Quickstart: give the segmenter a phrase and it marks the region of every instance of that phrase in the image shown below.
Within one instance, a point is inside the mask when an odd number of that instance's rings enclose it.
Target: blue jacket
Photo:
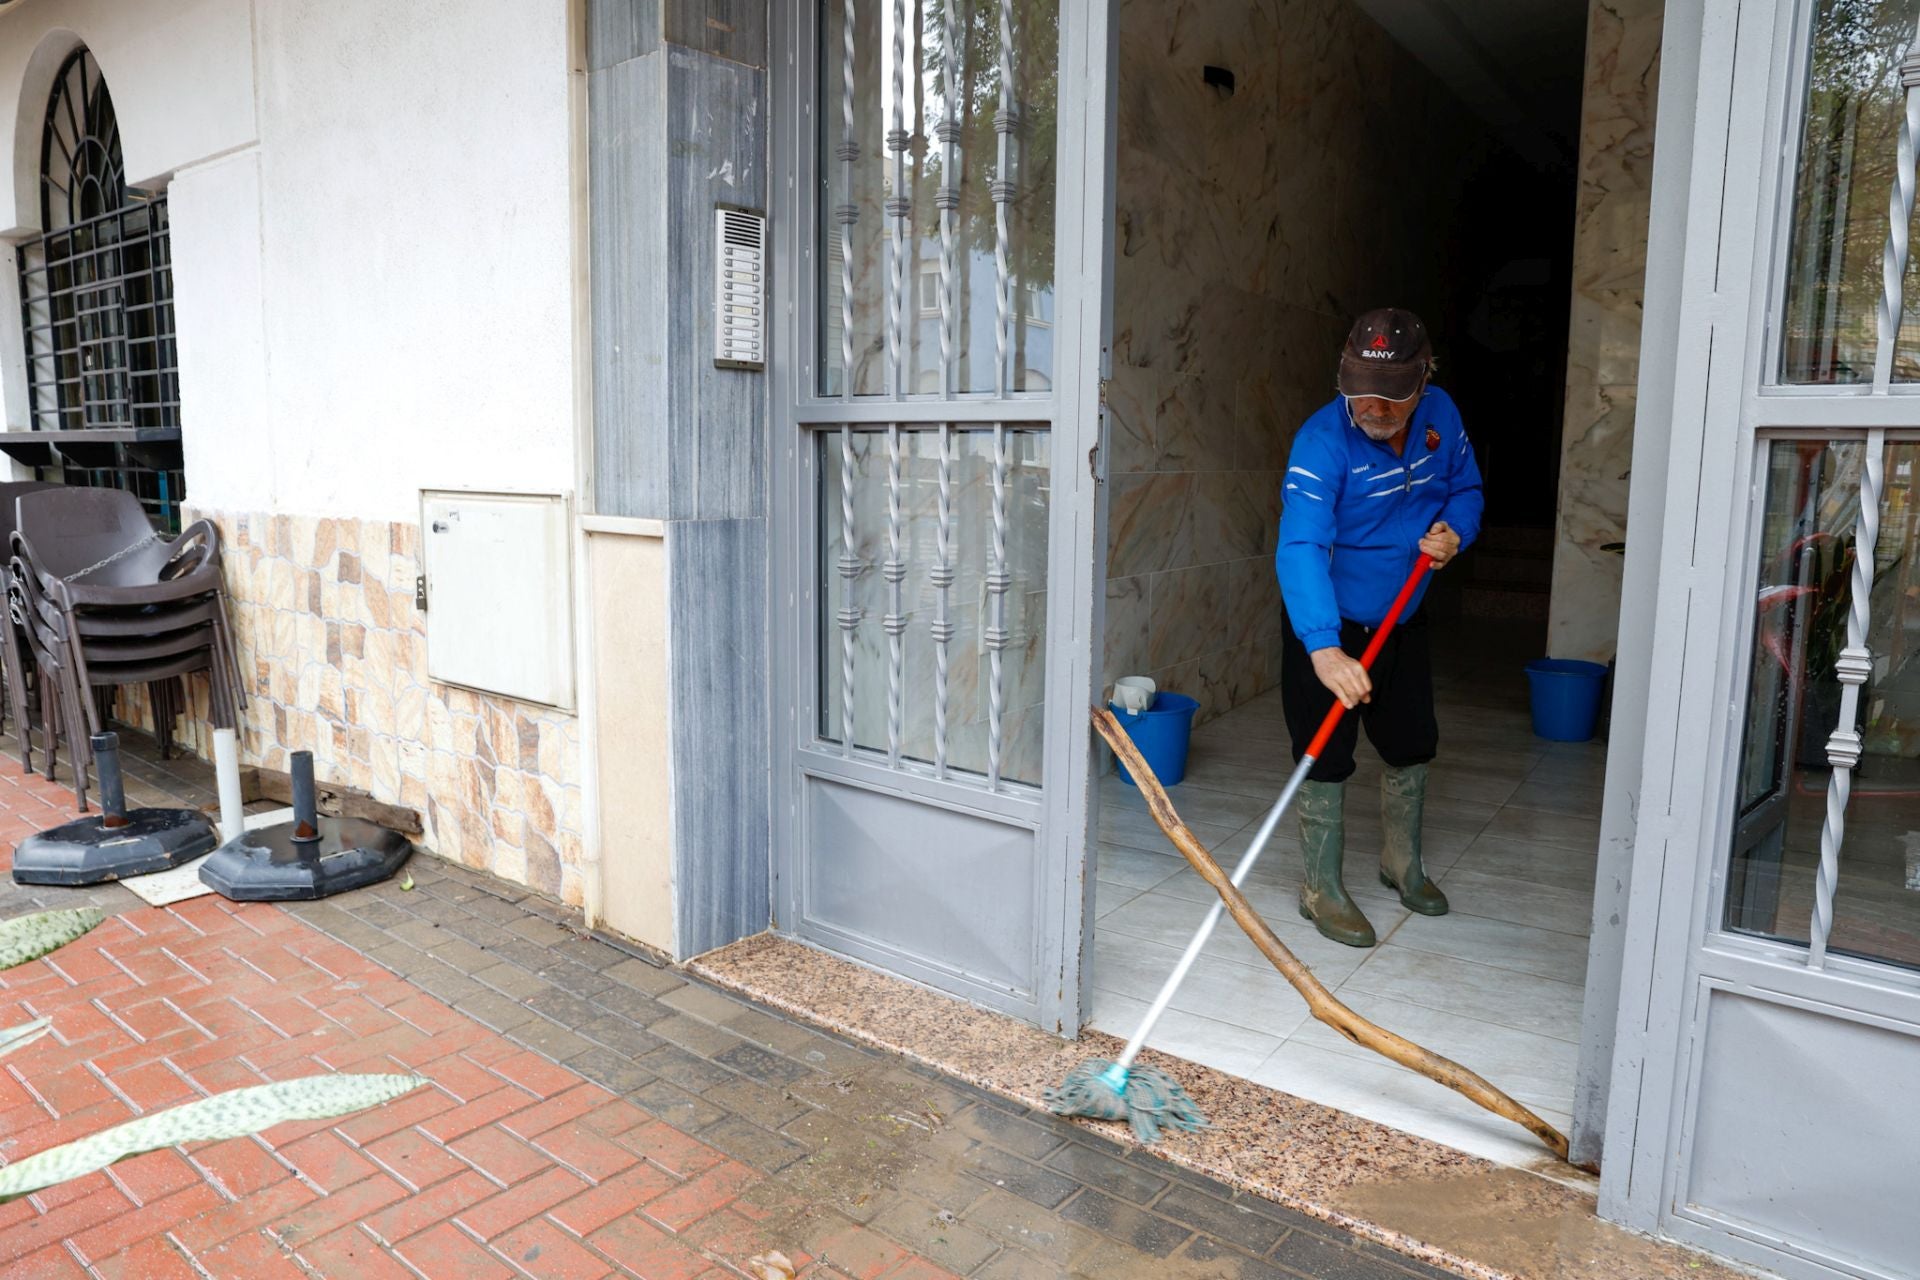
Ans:
[[[1418,557],[1418,542],[1435,521],[1444,520],[1460,537],[1463,550],[1478,536],[1483,505],[1482,480],[1456,405],[1444,391],[1430,386],[1411,419],[1404,455],[1368,438],[1350,419],[1344,397],[1338,397],[1308,418],[1293,442],[1284,483],[1276,567],[1290,624],[1309,652],[1338,645],[1342,618],[1372,626],[1382,621]],[[1427,584],[1423,581],[1407,612],[1417,609]]]

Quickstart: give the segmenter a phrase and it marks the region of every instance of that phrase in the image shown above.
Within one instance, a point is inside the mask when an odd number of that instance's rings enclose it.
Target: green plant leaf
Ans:
[[[421,1076],[395,1074],[348,1074],[315,1076],[238,1089],[158,1112],[19,1160],[0,1169],[0,1203],[95,1172],[128,1157],[189,1142],[216,1140],[250,1135],[287,1121],[325,1119],[369,1108],[401,1096],[428,1082]]]
[[[39,1039],[51,1030],[51,1017],[42,1017],[19,1026],[0,1030],[0,1058]]]
[[[55,910],[0,920],[0,970],[5,970],[41,957],[86,934],[104,920],[104,914],[95,907]]]

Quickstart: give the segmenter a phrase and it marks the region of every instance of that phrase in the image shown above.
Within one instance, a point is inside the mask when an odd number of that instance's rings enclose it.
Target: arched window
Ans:
[[[32,426],[44,441],[9,441],[9,451],[51,479],[134,491],[160,526],[176,528],[183,491],[177,359],[166,198],[127,187],[117,119],[111,97],[91,53],[80,48],[63,62],[49,96],[39,160],[42,235],[17,246]]]

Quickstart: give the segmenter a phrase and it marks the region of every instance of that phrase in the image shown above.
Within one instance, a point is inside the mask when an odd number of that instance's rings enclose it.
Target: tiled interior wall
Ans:
[[[254,513],[196,512],[220,527],[233,623],[249,697],[240,738],[242,762],[285,771],[291,750],[313,750],[316,776],[419,811],[427,830],[419,841],[436,853],[578,904],[581,899],[582,801],[577,718],[568,713],[431,682],[426,675],[426,619],[415,607],[419,531],[414,524]],[[212,758],[204,680],[188,677],[189,711],[179,737],[180,744]],[[122,714],[136,724],[148,719],[142,697],[122,698]]]
[[[1355,311],[1390,302],[1422,309],[1442,298],[1447,219],[1459,215],[1460,158],[1481,142],[1482,128],[1349,0],[1261,0],[1241,5],[1132,0],[1121,6],[1114,369],[1108,396],[1114,428],[1105,659],[1106,679],[1139,673],[1200,700],[1202,719],[1237,705],[1277,683],[1282,607],[1272,567],[1282,474],[1293,431],[1333,393],[1334,356]],[[1207,64],[1234,72],[1231,96],[1202,82]]]

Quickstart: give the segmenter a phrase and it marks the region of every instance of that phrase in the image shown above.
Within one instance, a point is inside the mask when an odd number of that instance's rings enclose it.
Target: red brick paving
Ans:
[[[50,1014],[54,1034],[0,1063],[0,1156],[9,1161],[166,1106],[250,1084],[341,1071],[415,1070],[431,1083],[396,1103],[335,1121],[282,1125],[257,1136],[156,1152],[0,1208],[0,1273],[10,1278],[95,1277],[107,1280],[243,1277],[457,1278],[642,1276],[649,1280],[720,1280],[778,1241],[757,1239],[755,1219],[727,1207],[767,1178],[563,1068],[514,1045],[276,907],[203,897],[168,908],[130,908],[52,956],[0,974],[0,1027]],[[0,873],[19,837],[73,817],[71,793],[0,761]],[[858,1275],[927,1280],[950,1274],[859,1228],[837,1247]],[[839,1276],[816,1263],[802,1275]]]

